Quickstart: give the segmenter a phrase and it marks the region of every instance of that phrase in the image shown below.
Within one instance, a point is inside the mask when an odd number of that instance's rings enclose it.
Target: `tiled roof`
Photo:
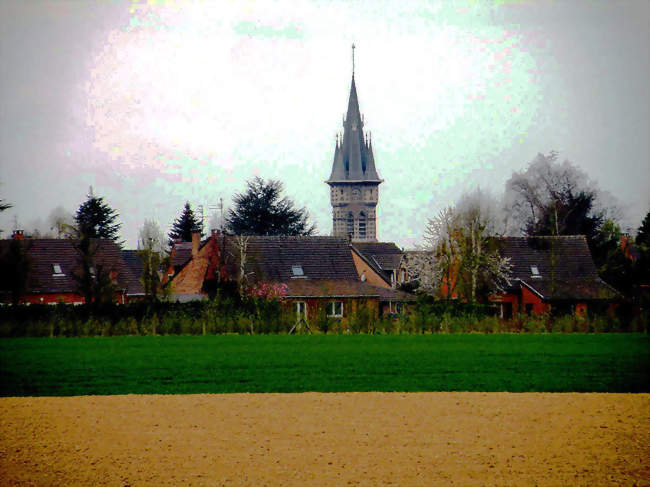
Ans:
[[[373,259],[376,264],[384,271],[396,270],[399,266],[400,260],[404,252],[398,248],[396,244],[392,242],[354,242],[352,245],[361,253],[367,257]]]
[[[79,272],[79,253],[77,249],[78,241],[67,239],[27,239],[22,241],[25,246],[26,253],[31,263],[28,284],[28,292],[35,293],[76,293],[78,286],[72,275]],[[137,277],[133,275],[123,260],[119,246],[111,239],[94,240],[98,245],[96,256],[96,263],[117,272],[117,288],[126,289],[128,294],[143,294],[143,288]],[[0,253],[8,250],[11,240],[2,240],[0,244]],[[55,263],[60,267],[61,275],[56,275],[54,271]]]
[[[609,300],[614,299],[619,295],[614,289],[599,278],[594,279],[571,279],[567,280],[551,279],[543,279],[539,280],[533,279],[521,280],[522,285],[527,287],[536,294],[547,300]]]
[[[189,261],[192,255],[192,242],[180,242],[174,244],[174,250],[172,258],[171,264],[174,268],[176,272]]]
[[[403,254],[402,253],[398,254],[384,254],[374,255],[372,256],[382,270],[396,270],[399,266]]]
[[[359,281],[335,279],[296,279],[285,281],[289,288],[286,296],[295,298],[302,297],[338,297],[342,298],[347,297],[379,297],[380,293],[379,288]]]
[[[519,280],[533,290],[544,299],[550,300],[593,299],[613,299],[619,294],[605,283],[599,277],[586,241],[583,236],[560,236],[558,237],[509,237],[498,239],[501,256],[511,258],[513,290]]]
[[[304,237],[264,237],[255,236],[249,237],[246,268],[247,274],[254,275],[257,280],[268,282],[283,282],[288,283],[293,280],[326,279],[359,281],[350,252],[347,238],[318,236]],[[293,266],[301,266],[305,277],[296,277],[292,271]]]
[[[121,250],[122,258],[129,269],[133,277],[138,277],[142,276],[143,267],[143,263],[140,255],[138,250]]]
[[[375,287],[379,291],[380,301],[405,302],[413,302],[417,300],[417,296],[413,294],[404,292],[399,290],[379,287]]]

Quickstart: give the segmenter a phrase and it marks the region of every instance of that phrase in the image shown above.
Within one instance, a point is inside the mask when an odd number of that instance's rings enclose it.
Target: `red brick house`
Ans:
[[[500,313],[503,318],[508,318],[518,313],[534,314],[571,312],[582,316],[589,310],[604,310],[619,299],[619,293],[599,277],[588,246],[584,236],[558,236],[556,237],[509,237],[499,239],[500,254],[510,259],[512,270],[511,285],[501,293],[494,293],[489,300],[500,304]]]
[[[367,278],[364,282],[357,272],[348,239],[344,237],[275,237],[257,236],[241,237],[214,233],[204,243],[195,238],[191,257],[171,279],[172,299],[186,300],[191,297],[198,298],[207,294],[206,290],[211,281],[218,279],[242,282],[250,288],[256,285],[282,286],[285,306],[293,308],[299,317],[315,317],[319,311],[325,309],[327,316],[340,318],[348,316],[364,306],[376,315],[383,309],[397,308],[396,303],[411,296],[390,289],[390,284],[385,281],[383,287],[373,285]]]
[[[84,304],[84,297],[78,292],[78,284],[73,276],[78,275],[81,269],[79,260],[78,241],[67,239],[23,239],[21,232],[15,232],[13,240],[19,241],[29,262],[28,266],[27,289],[20,299],[20,303],[39,304],[54,304],[61,303]],[[95,260],[97,266],[101,265],[107,270],[116,290],[114,298],[115,302],[122,303],[142,298],[144,291],[138,276],[134,276],[124,261],[119,246],[112,240],[98,239],[93,242],[97,245]],[[0,255],[6,256],[9,251],[12,240],[0,240]],[[0,290],[0,302],[11,302],[11,295],[8,289]]]
[[[380,295],[380,316],[403,314],[407,312],[409,304],[416,302],[416,295],[396,290],[398,284],[406,282],[407,273],[398,271],[405,253],[392,242],[353,242],[350,246],[353,261],[360,279],[378,288]]]
[[[376,282],[368,281],[383,288],[386,285],[395,288],[399,282],[405,282],[404,280],[400,281],[398,271],[404,253],[394,242],[352,242],[351,246],[354,262],[360,276],[365,272],[374,273],[371,277]]]

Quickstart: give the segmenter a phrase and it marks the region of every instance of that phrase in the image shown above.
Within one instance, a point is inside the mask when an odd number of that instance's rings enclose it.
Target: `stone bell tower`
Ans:
[[[353,69],[351,87],[346,118],[343,122],[343,136],[337,135],[332,169],[330,177],[326,182],[330,187],[330,198],[333,215],[333,236],[352,236],[352,241],[377,241],[377,231],[376,208],[379,196],[379,186],[383,181],[379,176],[376,169],[370,136],[364,137],[363,129],[364,123],[363,118],[360,114],[354,75],[354,43],[352,49]]]

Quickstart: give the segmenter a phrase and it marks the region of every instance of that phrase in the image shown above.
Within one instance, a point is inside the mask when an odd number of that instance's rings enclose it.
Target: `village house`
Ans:
[[[365,272],[373,272],[378,275],[379,280],[375,283],[383,288],[385,284],[394,289],[399,283],[404,282],[404,275],[398,276],[398,270],[404,253],[394,242],[352,242],[351,251],[352,249],[354,262],[360,276]]]
[[[20,299],[21,304],[56,304],[60,303],[83,304],[85,300],[79,290],[79,283],[74,277],[80,275],[81,269],[78,240],[64,239],[24,239],[22,231],[15,231],[11,240],[0,240],[0,255],[4,257],[9,253],[12,242],[19,242],[23,249],[28,262],[27,287]],[[94,261],[96,267],[101,266],[107,271],[115,289],[114,301],[122,304],[134,300],[143,299],[144,291],[138,276],[133,275],[123,258],[119,246],[111,239],[98,239],[93,241],[97,248]],[[0,302],[7,303],[11,301],[11,292],[4,288],[0,293]]]
[[[493,294],[489,300],[500,305],[500,315],[504,318],[509,318],[518,313],[532,314],[555,313],[573,313],[582,317],[589,311],[607,311],[620,297],[619,293],[599,277],[587,243],[584,236],[549,236],[547,237],[506,237],[499,239],[500,254],[509,259],[512,266],[511,283],[503,292]]]
[[[305,236],[285,237],[223,235],[214,231],[210,238],[200,243],[198,232],[194,236],[191,257],[171,279],[173,300],[201,299],[206,296],[211,285],[217,280],[244,283],[247,289],[253,289],[261,284],[281,288],[284,306],[293,308],[298,318],[315,317],[320,310],[325,310],[327,317],[340,318],[348,316],[365,307],[374,315],[396,312],[403,309],[403,303],[413,300],[413,296],[393,290],[387,280],[372,269],[360,276],[357,272],[350,243],[346,237]]]

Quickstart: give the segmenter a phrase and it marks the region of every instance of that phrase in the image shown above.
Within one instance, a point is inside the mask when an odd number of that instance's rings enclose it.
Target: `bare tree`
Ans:
[[[238,235],[234,239],[236,250],[238,255],[235,256],[239,264],[239,287],[240,295],[243,295],[245,286],[247,281],[246,267],[247,261],[247,257],[248,245],[251,237],[249,236]]]
[[[157,222],[146,218],[139,232],[138,245],[138,254],[142,261],[142,272],[140,279],[145,291],[145,295],[150,299],[157,300],[159,296],[163,296],[170,290],[163,285],[163,269],[168,265],[168,258],[165,251],[165,237]]]
[[[607,214],[612,218],[619,214],[612,201],[606,210],[603,206],[603,198],[607,199],[607,195],[603,195],[597,187],[582,170],[568,161],[558,163],[558,153],[552,150],[548,155],[538,154],[525,171],[515,172],[506,184],[506,206],[511,212],[519,231],[527,235],[560,235],[583,234],[591,241],[595,238]]]
[[[450,207],[443,210],[435,217],[430,219],[426,228],[425,241],[428,249],[434,252],[438,261],[440,280],[440,291],[448,298],[457,295],[471,302],[477,301],[480,295],[484,295],[492,290],[501,288],[509,279],[510,263],[499,255],[495,237],[499,235],[497,231],[496,203],[490,195],[477,190],[462,196],[454,208]]]

